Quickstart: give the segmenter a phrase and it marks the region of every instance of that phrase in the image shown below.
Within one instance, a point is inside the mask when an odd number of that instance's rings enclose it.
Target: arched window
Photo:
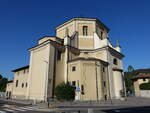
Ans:
[[[22,83],[22,89],[24,87],[24,83]]]
[[[103,32],[101,30],[101,37],[100,37],[102,41],[103,37]]]
[[[88,26],[83,26],[83,36],[87,36],[88,34]]]
[[[18,80],[16,80],[16,87],[18,87]]]
[[[118,63],[117,59],[115,57],[113,60],[113,64],[117,65]]]

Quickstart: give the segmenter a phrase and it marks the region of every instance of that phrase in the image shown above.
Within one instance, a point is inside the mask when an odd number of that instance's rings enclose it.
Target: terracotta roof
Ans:
[[[139,73],[139,74],[133,77],[132,80],[136,79],[149,78],[150,78],[150,73]]]

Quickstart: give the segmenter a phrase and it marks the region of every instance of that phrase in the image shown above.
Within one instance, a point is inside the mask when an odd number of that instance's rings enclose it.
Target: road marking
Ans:
[[[19,111],[27,111],[22,109],[17,108],[11,108],[11,109]]]
[[[17,107],[20,109],[31,110],[35,110],[33,108],[21,107]]]
[[[14,110],[8,109],[2,109],[9,112],[14,112]]]
[[[7,113],[4,111],[0,111],[0,113]]]
[[[4,104],[3,107],[10,107],[10,105],[6,104]]]

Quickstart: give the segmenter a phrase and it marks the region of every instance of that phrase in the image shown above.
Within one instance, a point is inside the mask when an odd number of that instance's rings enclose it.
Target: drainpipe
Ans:
[[[109,97],[111,101],[112,104],[112,102],[110,90],[110,84],[109,71],[108,67],[109,68],[107,65],[107,71],[108,81],[108,85],[109,89],[108,87],[109,93]],[[108,50],[108,46],[106,50],[107,50],[107,60],[109,63],[108,59],[109,61]]]
[[[96,79],[96,88],[97,100],[98,102],[98,87],[97,74],[97,65],[95,60],[95,67]]]

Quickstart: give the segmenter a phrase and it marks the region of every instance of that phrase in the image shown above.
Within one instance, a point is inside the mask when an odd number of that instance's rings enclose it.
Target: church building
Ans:
[[[105,25],[98,19],[94,18],[73,18],[56,27],[56,36],[45,36],[38,40],[37,45],[27,50],[30,52],[30,62],[28,66],[23,67],[13,70],[14,74],[14,78],[13,82],[8,83],[6,91],[9,96],[14,99],[41,100],[43,101],[49,98],[55,98],[54,92],[56,86],[63,82],[68,82],[77,89],[76,92],[75,100],[79,100],[83,101],[88,100],[98,100],[119,99],[123,97],[121,92],[125,92],[124,76],[123,69],[123,63],[122,61],[124,56],[121,52],[121,48],[118,41],[115,47],[111,43],[108,36],[109,28]]]

